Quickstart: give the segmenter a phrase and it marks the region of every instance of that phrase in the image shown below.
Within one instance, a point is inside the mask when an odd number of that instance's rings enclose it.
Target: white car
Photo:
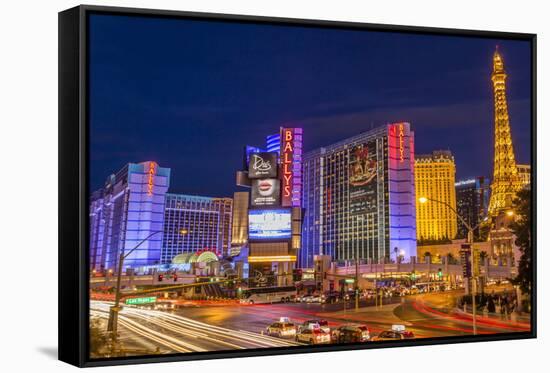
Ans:
[[[331,330],[327,321],[322,319],[314,319],[312,320],[307,320],[298,326],[298,330],[301,331],[306,329],[310,329],[314,330],[319,329],[326,333],[330,333],[332,331]]]
[[[299,332],[295,337],[296,341],[311,344],[326,344],[331,342],[331,334],[326,332],[319,328],[317,329],[304,329]]]
[[[318,295],[309,295],[311,296],[307,296],[305,302],[308,303],[321,303],[322,301],[322,297]]]
[[[271,336],[282,338],[294,338],[296,335],[296,326],[292,323],[286,318],[281,318],[280,322],[275,322],[270,325],[266,328],[266,333]]]

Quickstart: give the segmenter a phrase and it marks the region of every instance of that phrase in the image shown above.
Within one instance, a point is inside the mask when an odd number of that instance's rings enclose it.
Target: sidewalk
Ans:
[[[476,315],[476,320],[479,322],[505,326],[516,326],[522,328],[530,328],[530,315],[524,312],[521,315],[514,311],[511,315],[504,316],[498,313],[491,313],[478,311]],[[456,316],[470,320],[474,319],[473,318],[471,306],[466,306],[466,313],[463,309],[456,307],[453,312]]]

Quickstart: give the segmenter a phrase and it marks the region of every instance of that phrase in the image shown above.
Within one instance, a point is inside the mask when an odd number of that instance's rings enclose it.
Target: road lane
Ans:
[[[120,325],[128,330],[173,352],[199,352],[210,351],[294,346],[300,343],[259,334],[244,330],[233,330],[223,327],[208,324],[165,311],[149,310],[128,307],[124,307],[119,316]],[[110,303],[92,301],[91,306],[91,315],[107,319]]]
[[[120,325],[124,330],[146,340],[168,352],[194,352],[294,346],[299,344],[293,341],[263,335],[267,326],[283,317],[288,317],[293,322],[299,324],[310,319],[326,319],[332,328],[351,323],[367,324],[373,336],[395,324],[402,324],[415,334],[416,338],[462,336],[472,334],[472,316],[459,311],[455,307],[457,298],[463,294],[460,290],[441,293],[433,293],[404,297],[397,303],[376,307],[365,307],[355,310],[351,301],[346,304],[319,304],[287,303],[255,305],[232,304],[182,307],[172,311],[149,310],[130,307],[124,307],[120,314]],[[529,331],[529,322],[516,322],[480,317],[477,321],[477,330],[479,334],[490,334]],[[91,301],[92,315],[107,318],[111,302]]]

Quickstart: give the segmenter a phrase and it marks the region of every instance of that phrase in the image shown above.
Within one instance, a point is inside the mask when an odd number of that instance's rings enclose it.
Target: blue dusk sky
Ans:
[[[458,179],[476,176],[492,176],[493,136],[492,56],[498,44],[508,75],[508,101],[514,146],[518,163],[530,163],[530,137],[531,63],[529,42],[468,37],[444,36],[259,24],[231,23],[148,17],[91,15],[89,30],[90,186],[92,191],[102,186],[107,176],[130,162],[157,161],[161,167],[171,167],[171,192],[211,196],[231,196],[235,189],[235,172],[242,164],[243,145],[265,146],[265,136],[277,132],[281,125],[304,127],[304,150],[309,151],[384,124],[400,121],[410,122],[415,134],[416,154],[428,153],[438,149],[450,149],[455,157]]]

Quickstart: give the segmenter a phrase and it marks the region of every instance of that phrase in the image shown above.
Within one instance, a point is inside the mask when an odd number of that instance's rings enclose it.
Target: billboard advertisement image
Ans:
[[[252,181],[251,202],[251,206],[274,206],[279,205],[280,201],[280,179],[255,179]]]
[[[377,185],[376,181],[377,171],[376,142],[372,141],[371,142],[354,146],[350,153],[349,176],[350,214],[364,214],[376,211]]]
[[[249,167],[248,167],[250,179],[267,178],[273,178],[277,177],[277,153],[273,152],[268,153],[266,152],[262,152],[260,153],[251,153],[249,156]]]

